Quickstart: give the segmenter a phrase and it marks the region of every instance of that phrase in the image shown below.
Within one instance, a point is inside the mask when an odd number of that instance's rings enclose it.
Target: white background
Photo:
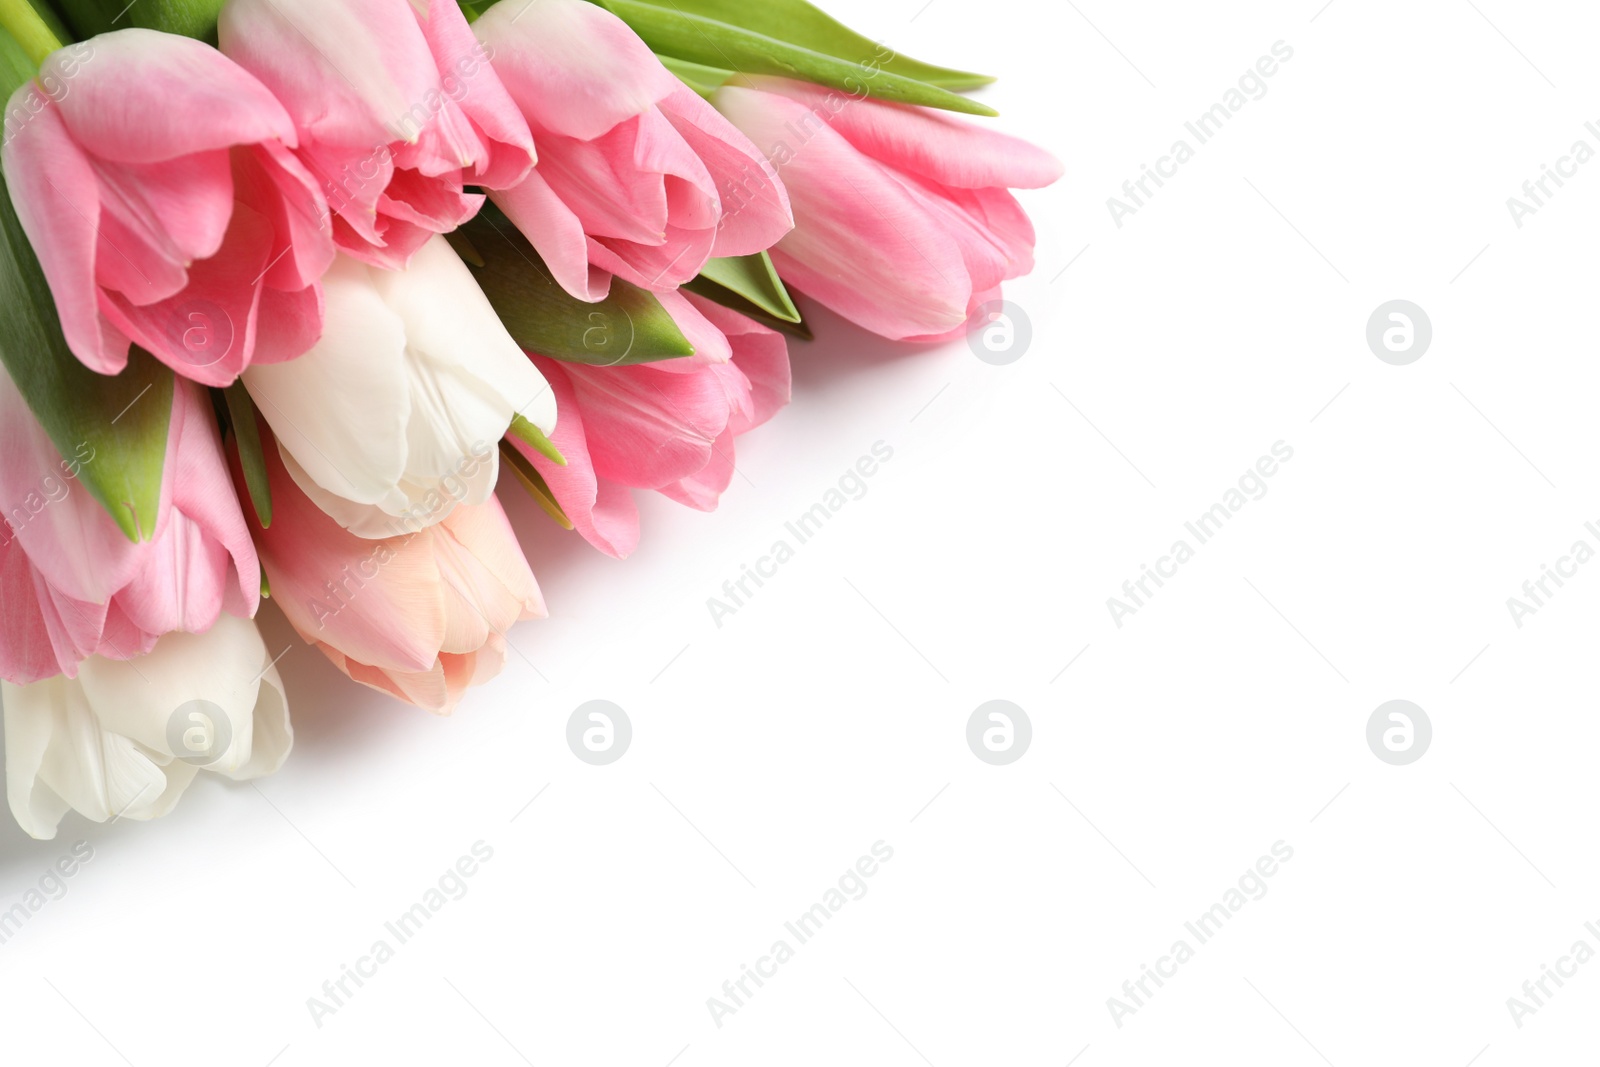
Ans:
[[[1518,1028],[1505,1003],[1600,920],[1593,769],[1600,564],[1590,564],[1518,629],[1505,602],[1600,519],[1594,318],[1600,161],[1583,169],[1519,230],[1505,202],[1600,119],[1599,17],[1583,5],[1479,0],[1152,4],[860,0],[833,10],[901,52],[1004,76],[983,98],[1067,164],[1059,186],[1023,197],[1039,226],[1038,272],[1007,290],[1033,321],[1032,347],[1009,367],[980,363],[965,343],[899,351],[815,310],[816,344],[794,346],[794,406],[738,446],[741,476],[712,516],[652,500],[636,557],[613,563],[545,522],[509,482],[503,486],[553,613],[516,629],[506,672],[441,720],[349,684],[269,611],[263,625],[291,688],[298,746],[283,772],[254,788],[201,780],[164,821],[98,827],[70,815],[55,843],[0,828],[0,906],[9,906],[80,838],[95,856],[0,954],[6,1060],[145,1065],[415,1063],[698,1064],[1476,1064],[1571,1063],[1593,1053],[1600,961],[1586,965]],[[881,439],[895,457],[747,606],[716,628],[705,604]],[[1295,453],[1245,508],[1119,630],[1105,604],[1280,439]],[[1281,39],[1294,49],[1267,87],[1120,229],[1105,205]],[[467,888],[319,1029],[306,1004],[481,840],[494,850]],[[880,839],[894,859],[721,1028],[706,1006]],[[1134,979],[1281,839],[1294,858],[1120,1028],[1106,1004]],[[595,697],[617,701],[633,720],[633,747],[612,766],[586,766],[565,745],[567,716]],[[1409,767],[1381,763],[1364,739],[1372,709],[1395,697],[1416,701],[1434,724],[1431,749]],[[1372,310],[1396,297],[1421,304],[1433,323],[1432,347],[1409,367],[1380,363],[1363,336]],[[996,697],[1017,702],[1033,720],[1031,749],[1005,768],[979,762],[964,740],[971,711]]]

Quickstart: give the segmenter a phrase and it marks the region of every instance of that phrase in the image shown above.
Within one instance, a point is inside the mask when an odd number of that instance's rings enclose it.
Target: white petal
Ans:
[[[0,682],[6,731],[8,800],[18,821],[34,837],[51,837],[69,807],[98,822],[118,816],[144,820],[168,813],[201,768],[243,779],[269,773],[281,765],[293,741],[282,684],[254,622],[224,614],[206,634],[165,634],[150,654],[125,662],[92,657],[84,662],[76,681],[58,677],[23,688]],[[185,743],[195,729],[206,739],[227,737],[202,762]]]
[[[491,439],[497,441],[511,421],[510,413],[521,413],[548,435],[554,430],[556,414],[553,394],[542,376],[506,330],[469,271],[443,237],[434,236],[416,252],[406,272],[374,272],[375,282],[392,311],[404,320],[407,343],[413,358],[420,356],[431,364],[454,367],[477,381],[476,388],[488,402],[504,405],[505,420]]]
[[[385,306],[370,278],[378,272],[341,255],[324,278],[325,311],[323,336],[309,352],[288,362],[251,366],[242,378],[279,442],[316,484],[339,496],[362,503],[378,503],[389,494],[406,468],[406,426],[410,411],[409,388],[404,371],[406,339],[401,319]]]

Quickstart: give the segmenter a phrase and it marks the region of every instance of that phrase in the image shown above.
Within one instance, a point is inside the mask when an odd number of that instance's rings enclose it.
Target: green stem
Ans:
[[[36,66],[40,65],[47,56],[61,48],[62,44],[27,0],[0,0],[0,28],[6,31],[21,47],[32,63]]]

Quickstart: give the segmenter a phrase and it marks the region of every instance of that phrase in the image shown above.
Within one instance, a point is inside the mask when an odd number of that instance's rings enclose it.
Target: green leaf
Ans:
[[[525,455],[512,443],[502,440],[501,453],[520,481],[543,510],[562,527],[568,530],[575,529],[573,524],[560,505],[543,476]]]
[[[11,33],[0,28],[0,99],[8,100],[15,90],[28,83],[38,71],[27,52]],[[8,129],[5,135],[10,138],[11,134]]]
[[[115,377],[100,375],[84,366],[67,346],[43,272],[14,211],[4,179],[0,176],[0,325],[0,361],[63,457],[85,457],[79,477],[86,488],[107,510],[130,540],[148,540],[155,532],[174,386],[172,371],[135,346],[125,370]]]
[[[560,466],[566,466],[567,462],[554,445],[535,424],[520,414],[514,414],[507,433],[524,443],[546,458]]]
[[[826,16],[798,0],[594,0],[624,20],[657,54],[716,68],[730,68],[742,74],[767,74],[801,79],[858,95],[985,116],[995,116],[993,109],[941,87],[894,70],[895,54],[845,29]],[[981,76],[946,70],[943,75],[965,88]]]
[[[33,75],[46,57],[61,47],[65,36],[60,22],[47,6],[27,0],[0,0],[0,36],[7,38],[6,51],[14,50],[21,55],[27,67],[27,76],[5,88],[7,97],[19,85]],[[8,55],[5,66],[12,67],[12,58]]]
[[[852,30],[806,0],[640,0],[721,22],[830,56],[869,63],[895,74],[954,91],[978,88],[993,83],[994,77],[932,65],[897,53]]]
[[[137,0],[131,4],[124,0],[56,0],[56,5],[79,37],[84,38],[132,26],[188,36],[215,44],[217,39],[217,20],[226,0]]]
[[[800,323],[802,319],[766,252],[760,252],[749,256],[712,258],[705,264],[700,276],[743,298],[774,317],[792,323]]]
[[[598,366],[624,366],[694,355],[694,348],[653,293],[613,278],[608,297],[592,304],[575,298],[558,285],[532,246],[499,211],[487,204],[477,217],[452,236],[454,244],[511,336],[525,349],[558,360]]]
[[[702,97],[709,99],[713,93],[733,75],[733,71],[716,67],[712,67],[669,56],[657,56],[662,64],[673,74]]]
[[[262,528],[269,528],[272,520],[272,508],[267,468],[256,418],[256,410],[242,380],[237,380],[223,391],[245,480],[252,505]]]

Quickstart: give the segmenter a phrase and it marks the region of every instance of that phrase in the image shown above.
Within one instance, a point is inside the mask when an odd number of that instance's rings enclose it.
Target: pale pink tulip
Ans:
[[[857,97],[803,82],[758,76],[727,83],[714,94],[714,105],[766,153],[789,190],[796,226],[770,253],[784,280],[849,320],[891,339],[932,340],[958,333],[980,305],[999,296],[1000,283],[1032,269],[1034,229],[1008,188],[1043,188],[1062,175],[1061,164],[1040,148],[938,111]]]
[[[432,234],[448,232],[475,215],[484,197],[462,191],[465,184],[497,189],[520,181],[535,161],[534,146],[528,127],[504,90],[454,0],[233,0],[222,10],[218,30],[221,50],[261,80],[284,103],[299,135],[298,156],[319,179],[335,216],[333,230],[339,249],[374,266],[398,270]]]
[[[599,550],[621,559],[631,554],[639,540],[639,517],[632,489],[655,490],[682,504],[704,511],[714,510],[735,472],[735,437],[769,420],[790,398],[790,368],[784,336],[695,294],[661,294],[661,299],[697,350],[695,357],[629,366],[597,367],[532,357],[554,390],[560,419],[551,439],[568,463],[562,467],[523,447],[579,533]]]
[[[604,297],[612,274],[649,289],[669,290],[697,275],[708,257],[751,254],[769,246],[793,225],[787,197],[773,171],[750,141],[663,67],[647,46],[616,15],[583,0],[498,3],[471,27],[492,52],[495,69],[528,122],[539,145],[540,162],[522,183],[491,195],[544,258],[558,283],[581,300]]]
[[[412,534],[379,539],[359,538],[318,508],[290,475],[270,441],[266,451],[274,514],[271,527],[254,531],[272,597],[298,632],[352,679],[433,712],[450,713],[469,687],[488,681],[501,671],[507,651],[506,631],[514,622],[546,615],[541,594],[498,500],[456,507],[443,519]]]
[[[79,663],[91,655],[123,660],[150,651],[159,635],[174,631],[205,633],[223,612],[247,618],[254,615],[259,599],[260,567],[227,469],[211,404],[203,389],[180,378],[176,381],[158,514],[135,517],[148,540],[132,543],[78,479],[86,465],[117,462],[86,443],[64,458],[31,413],[10,379],[0,372],[0,503],[5,517],[0,538],[0,678],[22,685],[61,673],[75,678]]]
[[[318,279],[334,255],[324,202],[312,177],[290,152],[296,135],[287,113],[262,84],[212,48],[196,40],[137,28],[109,33],[46,57],[40,77],[71,86],[18,125],[0,153],[13,203],[49,283],[67,343],[82,362],[100,373],[116,374],[125,366],[131,340],[183,375],[209,385],[227,385],[248,364],[284,361],[302,353],[316,341],[322,324]],[[12,96],[8,113],[39,97],[28,84]]]

